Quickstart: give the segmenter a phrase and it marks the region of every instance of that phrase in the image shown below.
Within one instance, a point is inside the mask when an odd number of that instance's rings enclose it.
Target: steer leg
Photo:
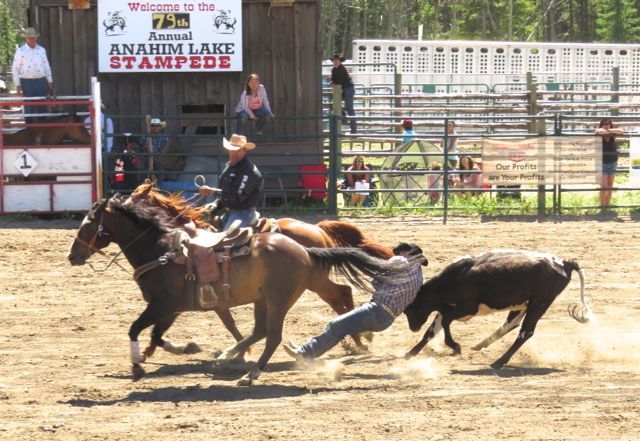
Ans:
[[[445,336],[445,343],[451,348],[452,348],[455,354],[461,354],[461,347],[458,343],[454,341],[450,329],[451,324],[455,318],[448,316],[443,316],[442,324]]]
[[[435,337],[442,329],[442,315],[438,312],[433,321],[418,344],[413,347],[409,352],[404,355],[408,359],[416,355],[425,347],[427,343]]]
[[[536,325],[539,320],[549,307],[551,303],[545,303],[543,304],[531,304],[528,306],[527,311],[522,324],[520,332],[511,347],[497,360],[490,366],[495,369],[499,369],[510,360],[515,353],[534,333]]]
[[[525,309],[518,311],[510,311],[506,320],[504,324],[491,335],[478,344],[472,347],[473,350],[479,350],[487,347],[505,335],[509,332],[517,327],[521,322],[523,318],[526,311]]]

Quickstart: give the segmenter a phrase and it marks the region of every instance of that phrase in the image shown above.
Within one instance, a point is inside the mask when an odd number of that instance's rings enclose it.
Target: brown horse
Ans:
[[[90,144],[91,140],[91,136],[84,126],[83,121],[80,121],[74,113],[68,115],[50,118],[42,124],[53,124],[49,126],[28,127],[15,133],[3,133],[3,145],[8,146],[35,145],[59,145],[65,140],[70,140],[78,144]]]
[[[279,232],[293,239],[305,247],[331,248],[336,247],[351,247],[358,248],[375,257],[381,258],[386,260],[393,256],[392,250],[385,246],[366,239],[361,231],[354,225],[341,221],[323,221],[315,225],[290,218],[282,218],[276,220]],[[165,209],[174,219],[176,226],[192,230],[192,220],[196,228],[205,228],[209,226],[202,218],[209,213],[204,207],[191,207],[187,201],[177,193],[166,195],[151,182],[146,182],[139,185],[130,196],[132,201],[145,200],[154,205]],[[323,300],[339,315],[343,314],[354,309],[354,305],[352,293],[350,286],[332,282],[323,286],[324,291],[316,291],[319,297]],[[216,312],[225,326],[238,342],[243,337],[235,325],[233,317],[228,310],[216,309]],[[365,348],[359,335],[351,336],[358,347]]]
[[[230,292],[228,297],[220,299],[220,307],[225,309],[253,302],[255,323],[253,333],[219,355],[218,360],[229,360],[242,353],[250,346],[266,337],[266,345],[256,365],[239,381],[239,385],[248,385],[259,376],[282,339],[284,316],[306,289],[322,293],[330,283],[329,272],[335,268],[358,286],[365,287],[363,275],[374,277],[386,282],[401,283],[405,280],[406,267],[373,258],[360,250],[351,248],[306,248],[284,235],[275,233],[262,233],[252,236],[250,254],[234,258],[230,265]],[[148,304],[143,313],[132,323],[129,332],[133,378],[137,379],[144,375],[144,370],[140,365],[146,358],[139,350],[138,337],[142,330],[153,325],[152,335],[153,343],[172,353],[183,353],[194,350],[194,345],[178,347],[163,339],[163,335],[176,319],[183,307],[187,269],[185,263],[168,259],[180,250],[175,246],[173,222],[165,210],[141,200],[132,203],[117,195],[110,199],[96,202],[83,221],[69,252],[68,259],[72,265],[83,265],[91,255],[112,243],[117,243],[131,265],[138,270],[155,261],[164,262],[143,273],[137,280],[143,295]],[[216,291],[222,292],[221,281],[214,284]]]

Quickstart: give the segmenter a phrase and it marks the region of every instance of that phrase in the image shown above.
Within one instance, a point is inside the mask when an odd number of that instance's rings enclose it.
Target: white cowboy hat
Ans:
[[[229,140],[223,137],[223,145],[225,149],[235,151],[242,149],[252,150],[257,146],[253,143],[248,143],[246,137],[241,135],[233,134]]]
[[[39,37],[39,33],[33,27],[29,27],[24,30],[22,35],[24,36],[22,37]]]
[[[152,118],[150,121],[150,125],[153,126],[158,126],[163,128],[166,127],[166,122],[165,122],[158,118]]]

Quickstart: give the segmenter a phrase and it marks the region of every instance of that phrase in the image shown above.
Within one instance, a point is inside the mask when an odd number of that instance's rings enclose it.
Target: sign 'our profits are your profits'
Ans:
[[[126,0],[98,0],[98,32],[99,70],[104,73],[123,72],[219,72],[242,71],[242,9],[241,0],[222,0],[218,1],[196,0],[184,0],[141,2]]]
[[[491,185],[528,184],[536,185],[585,184],[599,184],[601,180],[602,168],[602,141],[600,137],[560,136],[545,136],[515,140],[484,138],[483,143],[482,159],[483,179],[483,184]]]

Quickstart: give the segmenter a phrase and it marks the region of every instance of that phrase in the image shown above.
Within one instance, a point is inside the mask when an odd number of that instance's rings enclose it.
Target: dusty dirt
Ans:
[[[546,440],[637,440],[640,433],[640,280],[640,224],[632,219],[612,218],[555,222],[455,221],[447,225],[415,217],[353,219],[369,236],[391,245],[403,239],[420,243],[431,259],[424,275],[429,276],[460,255],[502,247],[526,248],[576,258],[586,270],[587,289],[598,322],[582,326],[567,315],[566,307],[579,299],[579,284],[577,276],[540,321],[536,333],[501,371],[488,367],[515,339],[515,332],[479,353],[469,349],[503,323],[504,314],[476,318],[453,326],[453,333],[464,349],[462,356],[452,356],[439,338],[410,363],[401,356],[422,336],[410,332],[403,316],[387,331],[376,336],[369,355],[350,355],[339,345],[312,367],[297,367],[281,348],[276,351],[268,369],[251,388],[235,386],[249,365],[212,366],[212,353],[233,343],[213,313],[187,313],[180,317],[166,335],[176,344],[195,339],[205,350],[199,354],[179,357],[160,351],[145,365],[148,375],[136,384],[130,380],[127,329],[145,305],[131,277],[115,267],[103,274],[85,267],[71,267],[64,258],[80,221],[0,220],[0,440],[85,440],[314,439]],[[287,316],[284,339],[299,342],[321,331],[333,313],[312,293],[306,293]],[[243,333],[252,328],[252,306],[233,311]],[[249,358],[255,360],[263,347],[257,344]],[[357,304],[369,299],[364,293],[356,294]]]

